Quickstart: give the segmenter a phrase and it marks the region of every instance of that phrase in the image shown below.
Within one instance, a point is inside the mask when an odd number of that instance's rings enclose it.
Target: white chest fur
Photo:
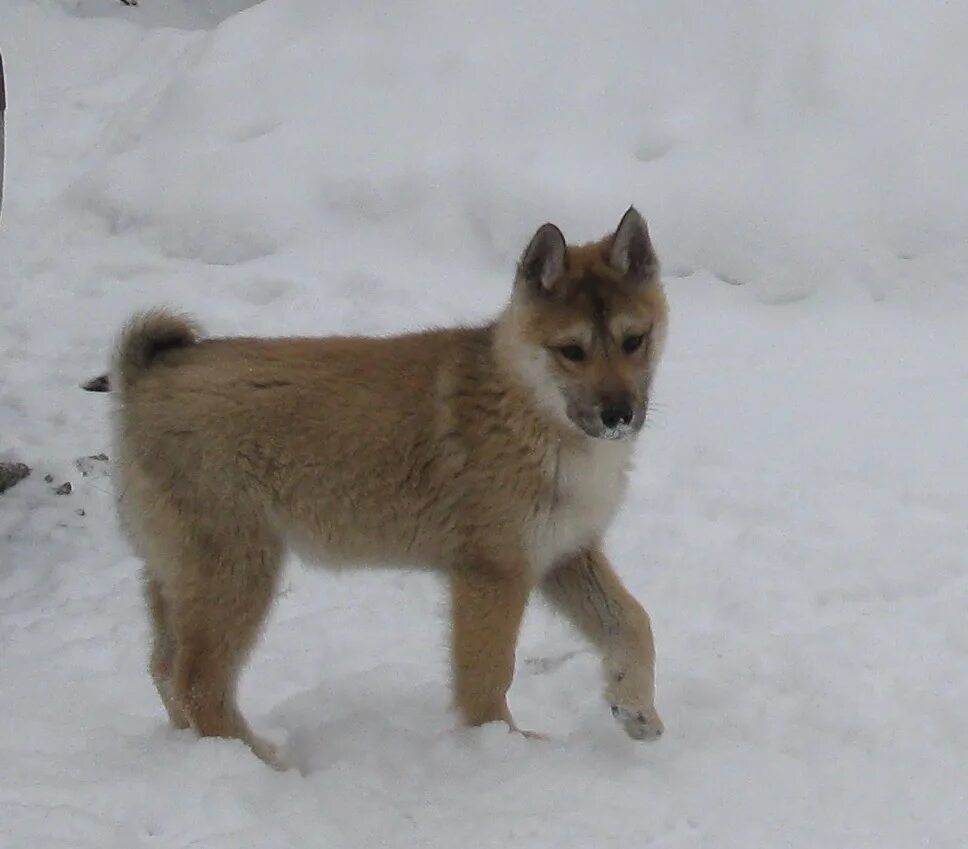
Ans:
[[[549,497],[538,514],[531,535],[532,567],[539,577],[545,574],[564,556],[601,538],[619,507],[626,488],[628,467],[632,449],[632,441],[589,440],[576,448],[560,450],[549,457],[546,470],[549,482]]]

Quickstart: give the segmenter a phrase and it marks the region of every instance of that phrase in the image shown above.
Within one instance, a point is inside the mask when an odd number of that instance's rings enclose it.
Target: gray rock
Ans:
[[[26,464],[9,462],[0,462],[0,493],[5,491],[30,474],[31,470]]]

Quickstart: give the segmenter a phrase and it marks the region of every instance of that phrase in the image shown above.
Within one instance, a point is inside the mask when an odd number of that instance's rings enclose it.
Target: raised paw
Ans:
[[[654,708],[643,710],[612,704],[611,709],[612,715],[621,724],[628,735],[635,740],[652,740],[658,738],[664,732],[664,725]]]

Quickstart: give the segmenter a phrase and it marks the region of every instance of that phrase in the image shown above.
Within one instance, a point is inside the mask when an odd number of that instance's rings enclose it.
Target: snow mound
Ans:
[[[74,200],[106,217],[113,231],[142,230],[169,256],[226,264],[245,262],[298,244],[347,241],[368,254],[387,250],[387,241],[424,254],[461,253],[461,259],[503,269],[534,222],[553,218],[585,239],[634,201],[650,216],[667,265],[676,274],[704,269],[769,301],[803,297],[821,287],[859,285],[877,296],[915,278],[909,261],[957,248],[964,258],[968,194],[959,188],[968,166],[964,96],[968,65],[962,46],[968,15],[964,5],[935,3],[872,17],[864,3],[732,4],[641,2],[566,5],[553,12],[509,2],[445,7],[433,2],[347,7],[315,0],[272,0],[239,13],[204,35],[185,35],[183,50],[166,58],[162,84],[140,91],[119,114],[101,160],[73,191]]]

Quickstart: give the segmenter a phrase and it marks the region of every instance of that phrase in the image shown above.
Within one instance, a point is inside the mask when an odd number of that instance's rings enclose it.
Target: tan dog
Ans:
[[[191,321],[161,311],[137,316],[123,333],[110,385],[120,394],[116,421],[119,509],[134,546],[145,562],[145,584],[154,637],[149,668],[174,726],[213,736],[239,738],[266,762],[279,765],[272,748],[252,733],[236,706],[236,681],[271,605],[287,547],[331,566],[380,563],[440,570],[452,592],[453,683],[456,707],[468,725],[500,720],[515,728],[505,697],[512,680],[517,634],[529,596],[535,587],[595,645],[604,659],[606,699],[630,736],[642,740],[663,731],[654,703],[654,645],[648,615],[622,585],[602,551],[602,538],[623,496],[633,440],[646,418],[649,388],[665,338],[667,309],[645,221],[631,208],[614,234],[597,243],[569,247],[555,225],[541,226],[522,256],[509,305],[496,321],[483,327],[437,330],[389,338],[203,339]]]

